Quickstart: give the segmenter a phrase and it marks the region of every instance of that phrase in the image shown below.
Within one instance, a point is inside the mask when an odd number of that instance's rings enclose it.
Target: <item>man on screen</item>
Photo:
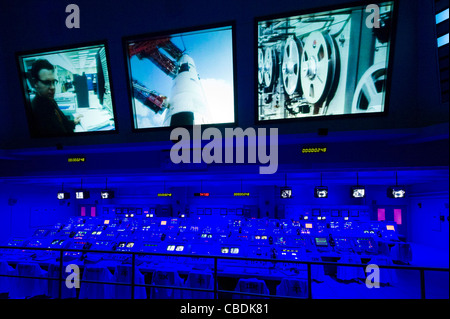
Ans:
[[[76,125],[80,122],[80,118],[71,119],[64,115],[54,99],[57,81],[55,75],[55,68],[48,60],[42,59],[38,59],[33,63],[31,71],[32,84],[36,92],[36,95],[31,102],[33,125],[33,130],[35,134],[42,136],[58,136],[72,134]]]

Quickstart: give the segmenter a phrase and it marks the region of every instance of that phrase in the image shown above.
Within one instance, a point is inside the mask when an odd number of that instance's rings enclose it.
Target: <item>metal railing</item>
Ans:
[[[135,299],[135,288],[140,287],[173,289],[214,293],[214,299],[218,299],[219,293],[224,293],[236,295],[241,295],[266,298],[283,299],[298,299],[299,297],[276,295],[251,293],[218,289],[218,260],[249,261],[265,262],[274,264],[279,263],[302,264],[307,266],[307,283],[308,287],[307,292],[307,299],[312,299],[312,266],[330,266],[361,267],[366,268],[367,264],[355,264],[336,262],[310,261],[289,260],[240,257],[184,254],[171,254],[163,253],[110,251],[83,249],[73,249],[26,247],[22,247],[0,246],[0,255],[2,250],[41,251],[54,251],[59,252],[59,278],[25,276],[0,274],[0,277],[4,277],[34,279],[59,281],[58,298],[62,299],[62,282],[66,280],[63,277],[64,252],[79,252],[83,254],[88,253],[98,254],[131,255],[131,283],[95,281],[80,279],[80,283],[105,284],[112,285],[127,286],[131,286],[131,299]],[[174,286],[169,286],[150,284],[135,284],[136,272],[136,256],[140,257],[145,256],[177,257],[181,258],[200,259],[213,259],[214,267],[213,267],[214,289],[209,289]],[[419,271],[420,275],[420,291],[421,299],[426,299],[425,271],[444,272],[450,272],[449,268],[425,267],[393,265],[376,265],[381,269],[390,269]],[[24,260],[24,262],[36,261],[34,260]]]

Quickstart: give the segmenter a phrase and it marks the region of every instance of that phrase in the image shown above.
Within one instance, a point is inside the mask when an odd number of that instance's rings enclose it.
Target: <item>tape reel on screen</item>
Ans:
[[[301,81],[301,58],[303,50],[302,43],[294,36],[290,36],[286,41],[283,50],[282,54],[283,58],[282,67],[282,76],[283,86],[287,94],[291,95],[298,91],[300,95],[302,92],[300,83]]]
[[[377,63],[368,68],[359,81],[356,87],[352,103],[352,113],[381,112],[383,111],[383,94],[386,84],[386,69],[384,63]]]
[[[334,94],[339,74],[339,52],[331,36],[325,32],[314,31],[304,39],[303,51],[301,57],[301,74],[300,78],[302,91],[307,102],[313,104],[321,104],[326,99],[330,100]]]
[[[258,48],[258,83],[261,87],[264,83],[264,53],[262,48]]]
[[[273,48],[269,47],[267,47],[264,52],[264,58],[263,79],[263,83],[265,88],[267,89],[271,89],[275,83],[277,79],[278,74],[277,72],[278,68],[277,61],[277,57],[276,53]]]

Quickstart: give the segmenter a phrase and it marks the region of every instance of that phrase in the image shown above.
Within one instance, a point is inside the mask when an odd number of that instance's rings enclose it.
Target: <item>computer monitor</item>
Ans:
[[[280,189],[280,198],[287,199],[292,197],[292,189],[289,187],[283,187],[281,188]]]
[[[70,193],[68,192],[58,192],[57,197],[60,200],[70,199]]]
[[[317,237],[316,236],[315,241],[316,246],[319,246],[324,247],[328,246],[328,243],[326,238],[321,238]]]
[[[110,199],[114,198],[114,191],[108,190],[105,190],[101,191],[101,198],[104,199]]]
[[[90,198],[90,194],[89,191],[81,190],[77,190],[76,193],[76,199],[88,199]]]
[[[282,122],[303,120],[310,118],[341,117],[352,118],[386,113],[388,107],[389,83],[391,79],[393,34],[395,16],[394,11],[394,1],[375,1],[377,17],[367,4],[349,5],[342,4],[322,9],[314,9],[256,18],[256,46],[253,57],[257,62],[255,78],[256,107],[257,123],[275,121]]]
[[[366,193],[365,188],[366,187],[360,186],[352,186],[351,189],[351,194],[352,198],[364,198]]]
[[[403,186],[392,186],[387,188],[387,196],[390,198],[404,198],[406,195],[406,188]]]
[[[328,187],[324,186],[316,186],[314,190],[314,197],[317,198],[327,198],[328,196]]]
[[[200,27],[192,29],[130,37],[124,40],[128,70],[128,80],[133,121],[133,129],[138,130],[179,126],[188,126],[204,124],[213,124],[235,123],[235,94],[233,32],[233,25],[225,24],[214,27]]]
[[[19,68],[30,134],[33,137],[60,137],[74,135],[98,133],[110,133],[116,131],[116,121],[112,87],[111,83],[107,47],[105,41],[92,44],[78,45],[26,52],[16,53]]]

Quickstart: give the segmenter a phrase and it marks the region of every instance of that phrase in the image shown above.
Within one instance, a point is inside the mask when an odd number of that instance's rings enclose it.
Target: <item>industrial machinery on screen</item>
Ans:
[[[258,117],[259,121],[363,113],[379,113],[385,111],[386,83],[389,68],[388,61],[390,46],[390,30],[392,19],[392,3],[384,3],[379,6],[379,24],[374,26],[372,18],[364,6],[346,9],[293,16],[269,20],[258,21]]]
[[[377,264],[408,264],[412,259],[411,249],[408,243],[399,240],[395,222],[370,221],[367,214],[355,214],[346,210],[320,213],[316,210],[306,212],[297,219],[252,218],[245,208],[227,208],[200,207],[188,217],[183,214],[177,217],[170,216],[170,209],[163,214],[156,208],[130,208],[108,207],[103,210],[106,214],[94,217],[81,216],[73,217],[49,227],[38,228],[28,238],[12,238],[2,245],[24,248],[19,250],[5,249],[1,253],[1,259],[12,264],[34,262],[45,268],[57,262],[61,252],[50,250],[54,248],[73,249],[84,249],[83,252],[65,251],[63,257],[65,264],[76,264],[82,267],[102,266],[114,269],[117,265],[131,264],[131,255],[124,254],[90,253],[95,250],[114,252],[159,253],[159,255],[136,255],[136,264],[141,273],[153,273],[159,269],[174,269],[181,275],[196,271],[213,273],[214,260],[202,256],[245,257],[252,260],[243,260],[228,258],[218,262],[219,289],[242,276],[263,276],[267,283],[285,278],[307,280],[307,265],[293,263],[293,261],[335,261],[335,267],[313,266],[312,279],[320,283],[327,276],[364,282],[365,278],[362,268],[352,268],[350,273],[344,274],[338,263]],[[49,250],[31,251],[27,247],[41,247]],[[276,264],[267,260],[282,261]]]

